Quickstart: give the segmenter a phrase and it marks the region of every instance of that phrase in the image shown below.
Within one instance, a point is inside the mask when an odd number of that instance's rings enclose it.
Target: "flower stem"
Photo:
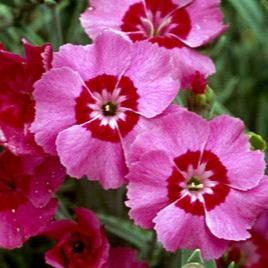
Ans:
[[[55,26],[56,34],[56,45],[57,49],[62,43],[63,45],[63,37],[61,24],[59,11],[58,10],[57,5],[52,5],[54,6],[51,6],[52,17],[54,26]]]

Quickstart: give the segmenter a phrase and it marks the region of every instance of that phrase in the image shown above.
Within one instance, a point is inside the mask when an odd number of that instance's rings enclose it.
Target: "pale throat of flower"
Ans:
[[[203,195],[204,194],[213,194],[214,192],[213,188],[219,183],[210,179],[213,174],[214,173],[210,170],[206,170],[206,163],[201,163],[195,168],[191,165],[189,165],[187,171],[181,171],[180,169],[180,172],[184,177],[186,179],[185,181],[180,183],[179,186],[183,188],[182,192],[182,196],[187,196],[188,194],[191,198],[191,202],[193,202],[197,200],[197,199],[202,202],[204,202]]]
[[[151,12],[147,11],[147,17],[142,17],[141,20],[141,25],[139,25],[139,29],[145,32],[145,34],[149,37],[156,37],[162,35],[164,35],[177,26],[176,24],[172,23],[172,18],[169,16],[162,18],[161,12],[159,11],[158,10],[154,16]]]
[[[123,120],[123,122],[126,118],[126,108],[122,106],[122,102],[123,102],[128,98],[124,95],[121,95],[121,90],[120,88],[116,88],[111,92],[110,93],[107,89],[103,89],[102,92],[94,92],[93,95],[95,102],[88,105],[92,110],[91,115],[92,120],[98,119],[100,120],[100,124],[101,126],[105,126],[107,125],[114,129],[117,127],[117,121],[119,120]]]

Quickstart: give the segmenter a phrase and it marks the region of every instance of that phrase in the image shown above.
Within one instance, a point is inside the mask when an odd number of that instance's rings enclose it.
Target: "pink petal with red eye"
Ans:
[[[177,95],[180,88],[180,80],[174,80],[170,74],[172,67],[169,54],[165,49],[161,49],[157,46],[144,41],[133,44],[132,61],[125,75],[129,77],[133,81],[134,85],[137,89],[137,92],[140,97],[138,101],[138,110],[144,117],[150,118],[162,113],[171,103]]]
[[[233,189],[230,192],[223,203],[211,210],[206,213],[206,222],[208,227],[215,236],[219,238],[230,240],[236,240],[234,241],[244,240],[250,237],[250,234],[247,229],[250,229],[253,225],[258,215],[263,211],[265,204],[268,204],[268,197],[267,193],[268,189],[268,182],[265,178],[257,187],[251,190],[245,192]]]
[[[263,177],[265,168],[264,155],[262,152],[256,151],[252,151],[249,147],[248,138],[244,132],[244,125],[241,120],[225,115],[214,118],[210,123],[210,135],[206,147],[206,149],[211,151],[219,156],[223,165],[226,167],[229,184],[233,187],[242,190],[250,189],[256,186]]]
[[[75,124],[75,98],[79,95],[83,88],[83,82],[78,73],[64,67],[65,68],[53,69],[45,74],[42,79],[35,84],[34,96],[36,101],[36,113],[35,120],[32,125],[31,128],[35,135],[35,139],[38,144],[42,146],[45,151],[51,154],[56,154],[55,140],[59,132]]]
[[[139,0],[109,0],[111,1],[103,0],[89,0],[89,6],[83,14],[81,15],[80,20],[87,34],[92,38],[96,38],[103,30],[108,29],[113,29],[118,30],[120,29],[121,21],[125,13],[132,4],[139,2]]]
[[[105,74],[110,75],[120,76],[126,71],[130,64],[131,59],[132,43],[127,38],[127,37],[112,31],[105,31],[97,37],[93,44],[88,46],[77,46],[68,44],[61,47],[59,52],[54,55],[53,67],[69,67],[74,70],[79,72],[84,81],[91,79],[97,76]]]
[[[165,249],[169,251],[174,252],[179,248],[188,249],[192,249],[192,250],[197,248],[201,249],[202,256],[206,259],[210,259],[215,258],[222,256],[227,247],[228,243],[227,241],[219,239],[212,234],[206,225],[204,216],[193,216],[192,214],[188,213],[179,208],[173,203],[159,212],[154,220],[155,224],[155,229],[157,233],[159,239],[163,245]]]
[[[223,14],[221,11],[220,6],[221,0],[196,0],[191,3],[193,4],[188,5],[185,9],[188,13],[190,17],[191,23],[191,30],[188,35],[184,38],[180,38],[184,43],[191,47],[198,47],[203,45],[211,41],[220,35],[226,30],[227,26],[223,24]]]
[[[56,210],[57,204],[55,200],[51,200],[45,207],[41,208],[35,208],[30,202],[20,205],[16,210],[12,211],[4,211],[0,212],[0,246],[7,249],[11,249],[19,247],[27,240],[32,236],[40,234],[44,229],[48,225],[52,219]]]
[[[85,175],[91,180],[99,180],[105,189],[117,188],[125,182],[124,176],[126,175],[126,169],[124,157],[121,144],[120,142],[116,143],[106,142],[92,137],[91,133],[84,127],[77,125],[63,131],[58,135],[57,142],[57,149],[61,162],[66,168],[69,175],[79,178]]]
[[[153,224],[152,220],[160,210],[169,204],[167,188],[167,179],[172,172],[172,161],[164,151],[151,151],[144,154],[140,161],[130,166],[130,171],[127,177],[129,183],[127,196],[129,200],[126,201],[126,205],[131,208],[129,214],[130,218],[134,219],[135,223],[145,228],[152,228]]]

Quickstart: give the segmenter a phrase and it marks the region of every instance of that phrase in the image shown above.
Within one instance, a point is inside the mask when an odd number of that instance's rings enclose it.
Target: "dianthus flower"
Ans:
[[[34,101],[32,95],[33,85],[41,76],[44,72],[50,68],[50,64],[52,57],[52,47],[48,44],[41,46],[31,46],[25,39],[23,42],[26,57],[25,58],[7,51],[2,47],[0,47],[0,121],[0,143],[11,151],[16,154],[42,153],[41,147],[40,149],[35,142],[32,133],[30,133],[29,128],[34,118]]]
[[[53,223],[44,231],[44,235],[51,239],[58,241],[55,246],[45,254],[46,263],[56,268],[148,268],[147,263],[136,261],[136,254],[135,250],[128,248],[110,248],[105,232],[104,228],[100,225],[99,221],[93,212],[84,208],[77,208],[75,211],[77,221],[69,220],[61,220]]]
[[[222,21],[222,14],[220,10],[220,0],[127,0],[123,1],[119,0],[91,0],[88,9],[81,15],[81,22],[87,33],[91,38],[95,39],[97,35],[105,29],[109,28],[122,32],[128,36],[132,41],[147,40],[169,50],[172,54],[178,67],[178,73],[182,79],[182,87],[187,87],[191,85],[191,79],[197,70],[206,77],[215,72],[215,68],[211,60],[192,49],[202,46],[223,33],[226,28]]]
[[[174,251],[180,248],[191,249],[200,248],[205,259],[215,258],[221,256],[227,247],[229,240],[240,241],[250,237],[249,231],[258,215],[268,202],[268,181],[264,177],[265,162],[263,153],[259,151],[251,151],[247,136],[243,133],[244,125],[240,120],[227,116],[219,116],[210,121],[205,120],[193,113],[186,111],[178,113],[173,112],[158,121],[155,127],[138,136],[131,148],[129,159],[130,163],[129,167],[130,171],[127,177],[129,181],[127,206],[131,207],[129,215],[141,227],[155,229],[159,239],[167,250]]]
[[[93,268],[107,267],[104,265],[108,262],[109,254],[109,246],[104,229],[101,227],[99,222],[94,213],[84,208],[79,208],[74,211],[77,217],[77,222],[70,220],[62,220],[52,223],[47,229],[44,234],[51,239],[56,240],[57,244],[52,249],[47,252],[45,256],[47,264],[48,264],[56,268]]]
[[[0,196],[2,201],[0,205],[0,247],[10,249],[19,247],[28,239],[32,236],[39,234],[53,218],[57,205],[56,200],[52,199],[52,194],[64,177],[64,170],[57,161],[56,157],[46,158],[27,155],[17,156],[8,151],[0,153]]]
[[[268,213],[266,209],[258,219],[254,226],[250,232],[252,236],[251,238],[245,241],[237,242],[233,243],[230,247],[225,256],[220,260],[219,259],[218,267],[225,267],[233,261],[241,268],[262,268],[267,267],[268,263],[268,254],[267,250],[268,246],[268,237],[267,233],[268,221]]]
[[[104,188],[116,188],[123,184],[127,169],[123,151],[130,143],[125,141],[140,129],[140,118],[152,118],[163,112],[177,95],[179,82],[171,77],[172,67],[168,53],[157,46],[146,41],[133,43],[116,33],[107,31],[98,37],[93,45],[77,46],[68,44],[61,47],[60,52],[55,54],[52,69],[44,75],[35,85],[34,97],[36,102],[36,117],[31,129],[35,134],[35,140],[47,153],[58,154],[62,163],[66,168],[69,175],[79,178],[85,175],[90,179],[99,179]]]

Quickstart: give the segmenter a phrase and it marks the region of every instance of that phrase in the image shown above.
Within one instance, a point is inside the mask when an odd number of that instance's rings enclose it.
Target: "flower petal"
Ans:
[[[30,130],[35,133],[35,140],[47,153],[56,154],[56,150],[55,141],[57,136],[60,131],[72,125],[76,122],[75,117],[75,98],[80,95],[83,87],[83,82],[77,72],[75,72],[68,68],[61,68],[57,69],[53,69],[45,74],[35,85],[34,97],[36,101],[36,116]]]
[[[180,80],[174,80],[171,75],[172,69],[170,58],[170,54],[166,50],[146,41],[138,42],[133,44],[132,60],[131,64],[126,73],[126,75],[133,81],[140,99],[138,101],[138,110],[144,117],[150,118],[159,114],[170,105],[176,96],[180,88]]]
[[[89,6],[83,14],[81,15],[80,19],[81,23],[85,30],[88,35],[92,38],[96,38],[103,30],[108,29],[112,29],[119,30],[125,13],[132,4],[138,2],[138,0],[108,0],[110,1],[104,0],[89,0]]]
[[[237,240],[244,240],[250,237],[250,234],[247,229],[251,228],[255,221],[257,217],[266,206],[267,208],[268,200],[268,179],[263,179],[261,183],[255,188],[251,190],[243,192],[238,190],[231,189],[231,190],[223,203],[211,210],[206,212],[206,221],[209,228],[213,234],[219,238],[223,239],[239,241]]]
[[[241,120],[224,115],[214,118],[210,123],[210,135],[206,146],[206,150],[210,150],[218,156],[220,160],[227,170],[227,174],[230,186],[242,190],[250,189],[256,186],[264,176],[265,163],[264,160],[264,153],[257,151],[250,151],[249,144],[246,134],[244,134],[244,125]]]
[[[118,188],[125,182],[124,176],[126,175],[126,169],[124,157],[120,142],[114,143],[103,141],[92,137],[90,131],[79,125],[77,125],[63,131],[58,135],[57,142],[57,149],[61,162],[66,168],[69,175],[79,178],[85,175],[91,180],[99,180],[105,189]]]
[[[159,212],[157,216],[154,220],[155,224],[155,229],[157,233],[159,239],[163,244],[166,250],[174,252],[178,249],[192,249],[201,248],[202,256],[206,259],[218,258],[222,255],[227,247],[228,243],[227,241],[219,239],[211,233],[206,225],[205,221],[204,216],[194,216],[190,213],[186,213],[181,209],[173,203],[167,207]]]
[[[129,214],[130,218],[134,219],[135,223],[145,228],[152,228],[153,226],[152,220],[160,210],[168,204],[167,179],[172,172],[172,162],[165,152],[161,151],[150,151],[141,157],[140,161],[130,166],[130,171],[126,178],[129,180],[127,196],[129,200],[125,204],[131,208]]]
[[[220,9],[220,0],[196,0],[186,7],[186,11],[187,11],[190,17],[192,27],[191,30],[186,38],[181,39],[184,43],[191,47],[198,47],[205,44],[214,39],[224,32],[227,27],[223,23],[223,15]]]
[[[105,31],[97,37],[92,45],[85,46],[81,46],[68,44],[61,47],[59,52],[55,54],[55,58],[53,62],[53,67],[62,67],[67,66],[74,70],[79,72],[84,81],[86,81],[99,75],[103,75],[104,74],[120,76],[127,69],[130,64],[131,56],[132,44],[127,37],[119,33],[116,33],[112,31]]]

